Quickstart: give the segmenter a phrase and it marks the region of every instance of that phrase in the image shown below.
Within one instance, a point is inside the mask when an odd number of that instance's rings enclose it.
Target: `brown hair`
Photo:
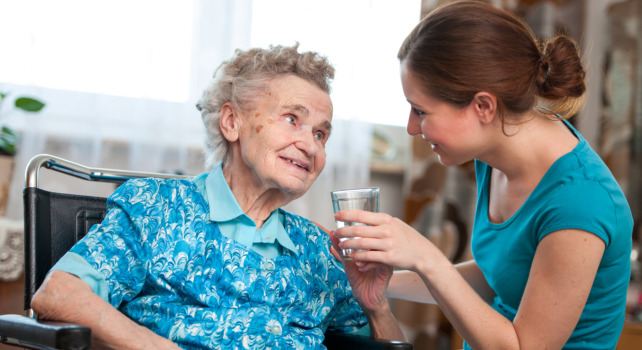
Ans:
[[[519,116],[533,108],[538,97],[551,101],[550,114],[559,114],[564,118],[574,115],[582,108],[585,89],[585,71],[582,66],[577,45],[569,36],[561,35],[540,43],[536,40],[527,25],[514,15],[485,3],[474,1],[460,1],[441,6],[425,16],[406,38],[399,51],[398,58],[421,81],[425,93],[429,95],[458,107],[468,106],[478,91],[487,91],[498,99],[498,114],[504,127],[505,111]]]

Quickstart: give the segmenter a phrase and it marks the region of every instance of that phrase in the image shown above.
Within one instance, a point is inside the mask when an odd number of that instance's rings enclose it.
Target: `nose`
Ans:
[[[296,147],[303,152],[307,156],[311,158],[315,156],[318,153],[319,149],[311,129],[304,132],[302,132],[300,137],[295,144]]]
[[[407,133],[412,136],[422,134],[421,125],[421,118],[420,118],[413,113],[411,112],[408,120],[407,129]]]

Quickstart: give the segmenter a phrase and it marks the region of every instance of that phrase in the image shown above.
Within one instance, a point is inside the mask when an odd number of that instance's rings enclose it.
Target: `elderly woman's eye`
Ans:
[[[313,136],[319,140],[323,140],[324,136],[323,133],[317,133]]]
[[[289,116],[284,119],[289,123],[294,124],[295,124],[295,118],[293,116]]]

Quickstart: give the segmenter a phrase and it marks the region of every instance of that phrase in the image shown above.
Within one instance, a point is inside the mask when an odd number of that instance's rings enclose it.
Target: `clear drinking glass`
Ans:
[[[368,211],[378,213],[379,211],[379,188],[364,188],[362,189],[357,189],[332,191],[331,194],[334,212],[346,210],[357,210]],[[335,220],[338,229],[347,226],[353,226],[364,225],[366,224],[351,222],[343,222]],[[350,260],[350,253],[353,251],[357,252],[363,250],[342,249],[341,255],[345,260]],[[355,237],[353,238],[344,238],[340,240],[342,242],[349,239],[358,239],[361,237]]]

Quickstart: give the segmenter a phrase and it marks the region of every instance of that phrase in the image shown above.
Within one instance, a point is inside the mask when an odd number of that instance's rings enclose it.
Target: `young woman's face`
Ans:
[[[438,156],[441,163],[445,165],[461,164],[476,157],[483,145],[481,141],[481,132],[479,120],[468,108],[456,108],[445,102],[440,101],[423,93],[420,84],[403,62],[401,68],[401,80],[404,93],[411,107],[407,130],[410,135],[422,135],[425,140],[429,142],[432,149]]]

